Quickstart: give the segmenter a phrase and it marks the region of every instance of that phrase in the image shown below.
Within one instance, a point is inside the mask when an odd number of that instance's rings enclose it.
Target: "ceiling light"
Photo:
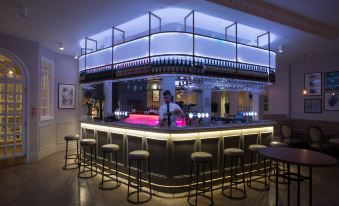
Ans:
[[[25,18],[29,16],[31,9],[30,11],[30,7],[29,9],[28,7],[23,5],[19,5],[18,7],[19,9],[19,13],[22,18]]]
[[[58,44],[59,50],[63,51],[64,49],[63,45],[60,41]]]
[[[9,70],[8,73],[8,77],[12,78],[13,76],[14,78],[14,72],[11,70]]]
[[[284,47],[281,45],[278,47],[279,53],[283,53],[284,51]]]
[[[78,56],[74,56],[74,59],[78,59]]]

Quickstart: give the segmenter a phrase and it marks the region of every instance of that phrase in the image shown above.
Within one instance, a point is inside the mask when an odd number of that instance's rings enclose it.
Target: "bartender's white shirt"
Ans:
[[[182,111],[180,107],[177,104],[173,103],[169,103],[169,112],[171,112],[171,117],[170,115],[171,121],[171,126],[176,126],[176,119],[177,115],[173,113],[175,112],[174,111],[178,109],[178,110]],[[160,121],[164,119],[166,119],[167,121],[168,116],[166,115],[167,111],[167,105],[166,103],[162,105],[161,105],[159,109],[159,115]]]

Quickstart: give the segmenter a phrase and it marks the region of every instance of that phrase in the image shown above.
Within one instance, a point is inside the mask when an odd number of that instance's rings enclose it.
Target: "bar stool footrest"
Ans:
[[[209,206],[212,206],[214,203],[213,198],[209,196],[202,194],[201,193],[203,192],[198,192],[197,196],[200,197],[202,197],[208,199],[210,202]],[[196,196],[195,192],[194,194],[192,194],[187,197],[187,201],[190,206],[196,206],[195,204],[191,203],[191,199],[196,197]]]
[[[149,194],[151,193],[142,189],[138,189],[135,191],[131,192],[127,195],[127,199],[129,203],[136,204],[140,204],[148,202],[152,198],[152,194]],[[136,201],[131,199],[131,197],[135,195],[137,196],[138,194],[139,192],[139,196],[143,194],[146,196],[147,196],[147,198],[142,200],[136,200]]]
[[[222,189],[222,195],[228,198],[233,199],[239,200],[247,198],[246,197],[246,191],[242,189],[234,187],[233,185],[231,188],[231,184],[230,186],[226,186],[223,188]],[[235,190],[241,193],[241,196],[237,197],[233,195],[233,192],[232,195],[226,193],[225,191],[232,190],[230,189]]]

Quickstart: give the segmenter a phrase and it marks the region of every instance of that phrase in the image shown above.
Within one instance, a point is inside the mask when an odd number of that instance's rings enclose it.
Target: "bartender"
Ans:
[[[164,104],[160,106],[159,110],[160,126],[168,126],[168,127],[172,126],[176,126],[176,118],[179,116],[184,119],[185,118],[185,114],[177,104],[171,102],[172,98],[171,92],[169,90],[165,90],[163,93],[164,102],[166,102]]]

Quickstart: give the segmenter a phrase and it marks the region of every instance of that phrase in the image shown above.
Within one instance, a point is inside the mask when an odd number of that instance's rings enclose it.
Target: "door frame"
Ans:
[[[20,58],[10,51],[2,48],[1,46],[0,49],[0,54],[7,57],[8,58],[21,70],[23,77],[23,95],[22,99],[23,103],[23,112],[24,130],[24,134],[23,132],[24,138],[24,157],[27,163],[28,162],[30,161],[30,157],[29,153],[30,149],[30,145],[28,140],[31,126],[32,126],[31,121],[28,121],[29,115],[28,105],[30,105],[30,100],[29,95],[28,95],[30,91],[29,79],[29,74],[26,66],[22,60]]]

